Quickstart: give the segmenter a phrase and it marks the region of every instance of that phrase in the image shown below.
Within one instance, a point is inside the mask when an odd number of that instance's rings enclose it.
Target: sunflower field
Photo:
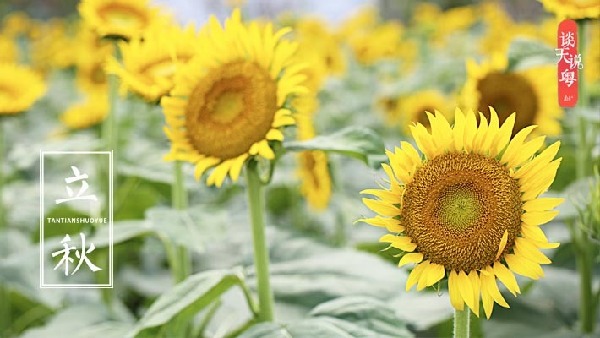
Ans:
[[[476,1],[452,0],[294,0],[102,0],[34,1],[2,0],[0,10],[0,338],[165,338],[526,337],[600,337],[600,0]]]

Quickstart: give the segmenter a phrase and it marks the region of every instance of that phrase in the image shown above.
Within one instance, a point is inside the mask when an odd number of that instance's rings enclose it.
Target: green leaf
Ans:
[[[366,128],[354,127],[349,127],[341,130],[333,134],[318,136],[312,139],[303,141],[292,141],[284,143],[284,147],[288,150],[294,151],[315,150],[337,153],[358,159],[362,161],[366,164],[369,164],[369,156],[385,154],[385,147],[381,137],[371,130]]]
[[[149,209],[146,213],[146,221],[149,227],[153,229],[160,237],[166,237],[176,244],[180,245],[200,253],[204,251],[204,245],[221,240],[225,237],[227,230],[231,223],[231,215],[225,210],[215,210],[209,206],[197,205],[185,210],[177,210],[168,208],[160,207]]]
[[[132,329],[133,323],[127,321],[110,319],[109,313],[99,305],[89,303],[69,307],[63,310],[53,317],[45,326],[28,330],[20,337],[25,338],[34,338],[63,337],[67,335],[71,338],[86,338],[91,337],[114,338],[122,338]],[[128,318],[118,318],[122,320]]]
[[[558,60],[554,50],[552,47],[537,40],[522,38],[516,38],[510,43],[508,54],[508,71],[517,71],[543,65],[555,64]]]
[[[278,262],[274,261],[271,265],[271,284],[277,300],[311,308],[326,301],[343,296],[367,296],[386,299],[400,293],[398,285],[402,285],[406,279],[406,272],[373,255],[349,249],[333,249],[320,246],[315,244],[298,246],[294,241],[289,241],[291,253],[287,254],[287,258],[293,253],[296,258]],[[277,245],[272,248],[272,257],[281,257],[276,253],[280,250]],[[284,240],[282,244],[282,249],[289,242]],[[249,283],[254,283],[254,279],[249,279]]]
[[[154,232],[152,227],[144,221],[118,221],[113,223],[113,245],[123,243],[134,238],[145,236]],[[109,243],[109,233],[108,235],[109,228],[107,225],[99,228],[94,237],[90,239],[90,243],[94,243],[95,247],[100,248],[108,247]]]
[[[128,334],[129,337],[136,336],[146,330],[169,323],[177,316],[177,320],[184,320],[191,317],[208,306],[216,300],[224,293],[232,287],[243,283],[239,275],[233,272],[224,270],[212,270],[190,276],[185,280],[178,284],[172,289],[157,299],[140,320],[136,328]]]
[[[346,338],[367,337],[392,338],[399,337],[407,337],[401,333],[396,333],[388,334],[362,327],[357,324],[334,318],[323,317],[319,318],[311,318],[287,325],[280,325],[272,323],[263,323],[255,325],[238,337],[241,338],[303,338],[326,337]],[[409,333],[408,337],[413,337]]]
[[[329,317],[347,321],[368,329],[373,331],[380,335],[388,335],[396,337],[413,337],[413,334],[407,330],[405,323],[396,314],[395,309],[386,303],[377,299],[369,297],[358,297],[350,296],[348,297],[342,297],[319,305],[310,312],[311,316],[316,317]]]

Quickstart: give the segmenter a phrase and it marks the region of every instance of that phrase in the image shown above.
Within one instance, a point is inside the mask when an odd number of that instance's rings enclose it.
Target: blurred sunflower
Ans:
[[[73,104],[60,116],[60,120],[64,125],[70,129],[83,129],[95,126],[103,121],[107,115],[109,110],[108,99],[107,95],[103,92],[89,94],[88,96],[84,101]]]
[[[375,106],[384,113],[386,124],[391,125],[395,125],[399,123],[401,114],[401,96],[392,96],[388,95],[380,98],[375,102]]]
[[[40,76],[29,68],[14,64],[0,64],[0,117],[4,115],[14,115],[22,112],[30,108],[36,100],[43,96],[46,91],[46,85]]]
[[[191,26],[184,30],[174,25],[150,30],[143,40],[136,39],[119,45],[122,53],[123,65],[113,57],[108,60],[107,73],[113,73],[119,76],[124,90],[129,90],[143,97],[148,101],[155,102],[170,91],[173,87],[173,76],[177,68],[186,63],[196,54],[200,52],[197,47],[198,35]]]
[[[19,51],[15,41],[11,38],[5,35],[0,34],[0,63],[17,63],[19,58]]]
[[[405,133],[409,134],[410,132],[409,126],[415,123],[419,123],[430,129],[429,121],[426,112],[432,113],[436,111],[444,112],[448,111],[449,103],[447,98],[443,94],[436,90],[423,90],[404,96],[400,101],[402,102],[399,106],[400,114],[400,123],[404,128]]]
[[[600,39],[590,39],[587,52],[584,56],[584,68],[582,69],[585,77],[585,81],[591,83],[600,82]],[[597,20],[590,23],[590,36],[594,37],[600,36],[600,22]]]
[[[403,47],[400,43],[403,29],[400,23],[389,21],[366,30],[358,32],[354,35],[348,38],[348,43],[353,51],[356,58],[359,62],[365,65],[371,65],[379,61],[396,57],[399,55]]]
[[[331,178],[328,165],[328,157],[326,153],[322,151],[303,151],[297,154],[299,167],[297,172],[301,182],[301,193],[306,199],[309,205],[316,210],[322,210],[326,209],[331,198],[332,189],[331,184]],[[297,121],[297,136],[299,140],[304,140],[314,138],[315,134],[313,122],[313,116],[302,114],[298,114]]]
[[[2,27],[2,33],[10,37],[16,37],[20,35],[28,35],[30,30],[32,26],[32,21],[30,17],[24,12],[19,11],[10,12],[4,17]]]
[[[506,59],[501,57],[492,57],[490,61],[479,65],[471,60],[467,60],[467,80],[460,95],[460,100],[464,109],[476,112],[487,112],[488,105],[494,107],[498,113],[501,122],[505,121],[512,113],[516,111],[516,120],[513,135],[529,125],[537,125],[539,133],[553,136],[560,134],[561,130],[558,120],[562,117],[563,112],[556,99],[558,92],[557,86],[548,86],[548,83],[556,83],[556,65],[542,66],[515,72],[506,72]],[[488,114],[484,113],[488,118]]]
[[[140,37],[145,30],[154,25],[164,21],[164,17],[161,17],[158,9],[149,6],[149,0],[82,0],[79,5],[78,9],[81,16],[85,23],[98,35],[104,37],[110,37],[128,40],[133,37]]]
[[[322,20],[307,18],[298,21],[295,27],[300,53],[313,54],[314,62],[318,62],[320,67],[325,70],[328,74],[337,75],[344,73],[346,66],[345,59],[340,44],[334,35]]]
[[[498,290],[496,279],[500,280],[515,297],[520,291],[513,272],[536,280],[544,275],[540,264],[549,264],[550,260],[538,249],[558,247],[557,243],[549,243],[539,226],[553,219],[559,212],[552,209],[563,201],[559,198],[537,198],[552,184],[561,159],[554,160],[561,142],[556,142],[534,157],[544,143],[544,135],[527,142],[527,137],[535,127],[531,126],[522,130],[511,140],[515,113],[501,125],[495,111],[490,107],[490,122],[481,113],[479,128],[474,114],[465,115],[457,108],[453,128],[440,113],[429,114],[431,133],[421,124],[411,126],[412,134],[424,157],[408,142],[403,142],[394,152],[386,151],[391,165],[382,164],[390,183],[389,189],[368,189],[362,192],[378,199],[363,199],[364,203],[379,215],[363,220],[369,224],[385,228],[390,232],[379,240],[405,252],[399,262],[400,266],[410,263],[417,264],[408,277],[405,290],[411,289],[416,283],[418,291],[435,284],[447,276],[451,305],[462,311],[465,303],[479,316],[480,296],[486,316],[490,318],[495,302],[504,307],[510,307]]]
[[[57,19],[53,19],[49,21],[40,23],[33,25],[37,28],[32,29],[31,50],[30,56],[33,66],[38,70],[44,73],[48,72],[54,69],[65,69],[74,65],[77,60],[77,53],[73,53],[73,46],[76,46],[74,37],[69,32],[73,29],[65,20]]]
[[[596,0],[540,0],[543,4],[544,8],[548,11],[553,13],[560,18],[582,19],[587,18],[600,18],[600,1]]]
[[[77,67],[76,82],[80,90],[87,93],[107,92],[108,84],[108,79],[106,69],[107,60],[113,54],[114,46],[101,39],[92,32],[86,29],[78,30],[76,54],[76,65]]]
[[[302,84],[306,76],[300,74],[303,65],[294,58],[298,43],[280,39],[290,30],[285,28],[274,33],[271,23],[261,28],[256,22],[243,25],[239,10],[235,10],[222,27],[213,15],[209,20],[208,27],[201,36],[199,47],[203,52],[197,55],[184,67],[179,68],[175,76],[175,85],[170,97],[163,97],[161,102],[167,121],[166,133],[172,144],[172,149],[165,159],[188,161],[195,164],[195,176],[197,180],[208,168],[215,167],[205,183],[220,187],[228,173],[233,181],[237,180],[244,164],[251,156],[259,156],[266,159],[276,158],[269,142],[283,140],[282,127],[296,123],[285,103],[289,96],[308,92]]]

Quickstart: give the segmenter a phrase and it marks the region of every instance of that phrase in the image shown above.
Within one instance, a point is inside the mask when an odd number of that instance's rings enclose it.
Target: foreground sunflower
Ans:
[[[85,23],[98,35],[104,37],[115,38],[127,40],[133,37],[138,37],[142,35],[145,30],[165,19],[160,16],[157,8],[153,8],[149,6],[149,0],[82,0],[79,5],[79,12]]]
[[[40,76],[29,68],[13,64],[0,64],[0,118],[4,115],[14,115],[22,112],[30,108],[36,100],[38,100],[46,91],[46,85]]]
[[[195,164],[195,176],[197,180],[208,168],[215,167],[205,183],[220,187],[228,173],[233,181],[237,180],[244,164],[252,155],[271,160],[275,157],[270,142],[283,141],[281,127],[295,123],[290,110],[285,105],[289,96],[306,92],[305,88],[301,85],[305,77],[300,72],[303,66],[295,61],[294,54],[297,48],[297,43],[280,39],[290,30],[285,28],[274,33],[271,23],[260,27],[256,21],[247,25],[242,23],[239,10],[235,10],[223,28],[213,15],[209,20],[208,29],[202,34],[198,43],[203,52],[177,71],[171,97],[164,97],[161,101],[167,124],[165,131],[172,144],[172,149],[165,159],[187,161]]]
[[[178,67],[188,62],[195,54],[199,53],[196,42],[198,38],[194,28],[190,26],[184,30],[174,25],[151,30],[143,40],[139,39],[120,44],[120,49],[122,53],[123,65],[113,57],[109,59],[106,72],[118,75],[122,82],[123,89],[131,91],[143,97],[148,101],[155,102],[170,91],[173,87],[173,75]]]
[[[385,235],[379,240],[405,252],[399,262],[400,266],[410,263],[417,264],[408,277],[406,290],[417,284],[417,290],[434,285],[447,276],[451,304],[458,310],[463,310],[465,304],[479,316],[480,296],[486,316],[490,317],[495,302],[504,307],[510,307],[499,291],[496,279],[500,280],[514,296],[520,292],[514,273],[534,279],[544,276],[540,264],[547,264],[551,261],[538,249],[558,247],[557,243],[549,243],[539,226],[553,219],[559,212],[552,209],[563,201],[558,198],[538,198],[552,183],[561,160],[554,159],[559,147],[559,141],[553,144],[534,157],[543,145],[545,137],[541,136],[527,142],[525,140],[535,126],[524,128],[511,140],[512,129],[515,123],[515,113],[501,125],[495,111],[490,107],[490,122],[481,113],[479,128],[474,114],[464,114],[457,109],[453,128],[440,113],[430,114],[431,134],[421,123],[411,126],[412,134],[423,156],[409,142],[404,142],[394,152],[386,151],[391,165],[382,164],[391,185],[386,189],[369,189],[362,192],[378,199],[363,199],[364,204],[380,215],[363,220],[369,224],[385,228],[392,233]]]
[[[516,115],[513,135],[525,128],[532,125],[538,125],[537,133],[554,136],[560,134],[561,130],[559,120],[564,114],[556,99],[558,92],[557,86],[548,86],[548,83],[556,82],[556,65],[539,66],[520,71],[512,72],[507,72],[507,61],[505,57],[494,56],[487,62],[478,64],[469,59],[467,63],[467,80],[460,95],[460,99],[463,109],[473,111],[481,111],[489,119],[486,107],[491,106],[495,108],[502,124],[514,111]]]
[[[594,18],[600,18],[600,2],[597,0],[540,0],[547,11],[552,12],[562,19],[567,18],[575,19]]]

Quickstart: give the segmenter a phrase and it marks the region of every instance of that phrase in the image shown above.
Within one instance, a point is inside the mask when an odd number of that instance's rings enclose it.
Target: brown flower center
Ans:
[[[512,248],[516,237],[520,230],[522,205],[518,182],[509,176],[509,171],[495,160],[479,154],[450,153],[436,157],[417,170],[411,183],[407,185],[403,200],[401,219],[407,233],[417,245],[417,250],[434,263],[444,265],[447,269],[468,271],[481,269],[494,263],[500,241],[505,231],[509,234],[505,252]]]
[[[200,154],[219,158],[224,160],[236,157],[247,152],[253,144],[264,139],[272,124],[277,108],[277,86],[275,80],[271,79],[268,72],[255,63],[243,61],[235,61],[211,70],[200,80],[190,95],[186,111],[186,125],[189,141]]]
[[[524,76],[517,74],[495,73],[491,73],[477,82],[477,89],[480,95],[480,99],[478,103],[478,111],[483,113],[489,121],[490,114],[488,106],[494,107],[498,114],[501,125],[514,111],[516,114],[515,125],[513,131],[513,136],[522,129],[533,124],[534,124],[538,110],[538,97],[532,85]]]

